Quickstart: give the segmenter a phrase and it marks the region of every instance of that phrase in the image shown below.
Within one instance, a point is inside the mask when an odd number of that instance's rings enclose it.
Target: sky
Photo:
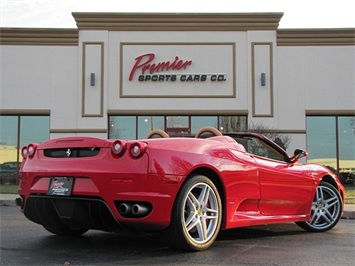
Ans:
[[[0,27],[52,28],[76,28],[75,20],[72,16],[71,12],[99,12],[140,13],[146,12],[151,13],[210,13],[283,12],[284,14],[279,24],[279,28],[355,28],[355,15],[354,0],[239,0],[101,0],[97,1],[87,0],[0,0]]]

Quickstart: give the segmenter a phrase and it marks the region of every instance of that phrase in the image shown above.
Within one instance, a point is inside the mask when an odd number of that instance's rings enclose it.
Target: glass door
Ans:
[[[189,116],[166,116],[165,119],[165,130],[168,134],[169,136],[174,137],[183,137],[190,136],[191,134],[191,121]]]

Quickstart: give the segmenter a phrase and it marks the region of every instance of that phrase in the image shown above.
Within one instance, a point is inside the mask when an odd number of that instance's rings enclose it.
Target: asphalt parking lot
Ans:
[[[183,252],[171,250],[160,243],[155,234],[149,233],[134,233],[124,231],[118,234],[91,230],[87,233],[80,237],[60,237],[50,234],[39,225],[30,221],[14,206],[0,206],[1,221],[0,226],[0,265],[139,265],[346,265],[352,265],[355,258],[355,219],[341,219],[336,227],[326,233],[308,233],[293,223],[249,227],[223,231],[211,248],[203,252]]]

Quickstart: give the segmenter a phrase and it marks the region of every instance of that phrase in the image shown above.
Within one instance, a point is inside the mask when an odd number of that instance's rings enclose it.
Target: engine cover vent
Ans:
[[[43,154],[47,157],[56,158],[68,158],[87,157],[91,157],[95,156],[100,152],[100,148],[60,148],[56,149],[45,149]]]

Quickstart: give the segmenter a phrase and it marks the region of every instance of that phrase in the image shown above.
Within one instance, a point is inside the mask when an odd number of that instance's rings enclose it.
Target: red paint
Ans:
[[[214,173],[214,180],[219,180],[223,205],[224,223],[221,228],[232,228],[260,224],[309,220],[312,203],[316,187],[324,176],[332,178],[337,185],[340,192],[344,193],[343,187],[335,176],[325,167],[267,159],[248,153],[229,137],[220,136],[213,139],[179,138],[151,139],[127,141],[127,151],[118,157],[110,150],[115,141],[83,137],[79,138],[65,138],[48,141],[38,145],[33,158],[24,159],[21,169],[19,193],[26,201],[30,195],[46,198],[51,177],[69,177],[74,178],[71,198],[93,198],[102,200],[108,207],[117,222],[129,224],[133,228],[149,230],[160,230],[169,226],[172,211],[177,193],[190,173],[203,168],[203,173]],[[73,147],[87,148],[100,147],[100,152],[94,157],[64,158],[50,158],[44,156],[44,149],[64,149]],[[115,201],[131,202],[147,202],[153,207],[150,214],[141,218],[125,218],[119,213]],[[145,151],[141,158],[133,158],[129,152],[135,142],[145,146]],[[25,203],[22,210],[27,207]]]
[[[156,62],[152,62],[155,58],[155,54],[151,53],[149,53],[136,57],[138,58],[135,58],[136,61],[130,73],[129,78],[130,82],[132,80],[137,70],[141,72],[141,74],[145,74],[146,70],[149,74],[153,74],[157,72],[167,71],[172,70],[176,70],[185,69],[190,65],[192,64],[192,60],[188,60],[184,61],[180,59],[176,55],[174,61]]]

